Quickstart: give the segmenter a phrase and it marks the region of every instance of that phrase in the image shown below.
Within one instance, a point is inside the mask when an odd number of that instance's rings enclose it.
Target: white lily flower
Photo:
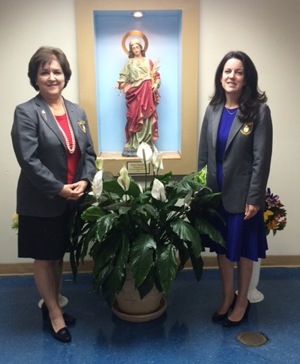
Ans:
[[[151,159],[152,159],[153,153],[152,149],[148,143],[144,142],[142,142],[139,146],[137,152],[137,157],[142,161],[148,163],[146,164],[150,163]]]
[[[153,169],[155,174],[158,174],[159,171],[164,169],[163,165],[163,161],[162,154],[159,154],[156,159],[155,164],[153,161]]]
[[[103,187],[103,182],[102,178],[103,172],[102,170],[99,170],[94,177],[92,184],[92,189],[93,193],[97,200],[98,199],[99,199],[102,193]]]
[[[143,188],[139,182],[138,185],[138,186],[141,193],[145,192],[143,190]]]
[[[184,205],[188,205],[190,204],[193,193],[192,191],[189,191],[187,195],[185,196],[184,201]]]
[[[152,163],[155,169],[156,166],[157,167],[159,155],[157,148],[154,146],[153,145],[153,150]]]
[[[96,167],[98,171],[102,170],[103,168],[103,158],[101,157],[97,157],[96,160]]]
[[[124,191],[127,191],[129,189],[130,181],[130,180],[127,168],[124,165],[119,172],[120,175],[117,180],[118,184],[122,187]]]
[[[164,168],[163,164],[163,160],[162,153],[159,157],[159,170],[163,170]]]
[[[162,182],[155,178],[153,182],[153,186],[151,192],[152,197],[163,202],[167,201],[166,200],[166,193],[164,185]]]

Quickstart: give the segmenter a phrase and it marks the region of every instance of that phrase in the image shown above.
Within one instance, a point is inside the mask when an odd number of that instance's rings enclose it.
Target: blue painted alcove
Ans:
[[[124,95],[118,96],[120,92],[115,88],[120,70],[128,57],[122,48],[122,39],[125,33],[131,30],[138,30],[144,33],[148,39],[149,44],[146,56],[153,61],[159,59],[161,79],[161,85],[159,92],[161,96],[157,111],[158,112],[159,138],[155,143],[159,151],[181,151],[181,87],[180,83],[181,77],[181,22],[182,14],[181,10],[167,10],[165,11],[144,11],[144,18],[134,18],[130,11],[94,11],[95,46],[96,64],[96,82],[98,139],[99,151],[104,152],[121,152],[125,143],[126,108]]]

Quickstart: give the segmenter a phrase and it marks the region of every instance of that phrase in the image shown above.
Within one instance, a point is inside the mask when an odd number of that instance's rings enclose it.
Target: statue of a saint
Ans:
[[[126,142],[122,155],[128,157],[132,157],[136,156],[136,152],[140,143],[145,142],[152,146],[158,137],[158,118],[156,109],[160,98],[159,94],[157,90],[160,85],[160,75],[158,71],[158,62],[153,62],[145,56],[145,52],[139,39],[132,39],[129,44],[129,58],[121,70],[119,76],[117,88],[124,91],[127,109],[126,116],[127,121],[125,126]]]

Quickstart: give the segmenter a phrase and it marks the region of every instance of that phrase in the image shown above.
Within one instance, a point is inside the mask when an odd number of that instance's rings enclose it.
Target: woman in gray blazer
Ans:
[[[210,249],[216,252],[219,266],[223,290],[221,303],[211,320],[222,324],[227,327],[236,326],[247,318],[250,307],[250,303],[247,298],[248,290],[252,274],[253,262],[265,257],[267,244],[263,216],[266,186],[270,168],[272,149],[272,122],[269,108],[266,104],[267,98],[265,94],[258,89],[258,77],[256,69],[251,59],[245,53],[238,51],[226,54],[219,64],[215,76],[215,92],[206,110],[202,126],[200,139],[198,163],[199,171],[207,164],[207,184],[215,192],[222,191],[222,204],[220,208],[220,212],[225,222],[225,227],[222,223],[219,227],[223,232],[226,243],[225,248],[210,241]],[[235,296],[233,271],[234,263],[237,263],[238,277],[238,297]]]
[[[68,248],[69,241],[68,237],[67,224],[73,204],[81,197],[89,186],[95,173],[95,154],[85,112],[80,106],[62,98],[62,92],[69,82],[71,75],[69,63],[64,53],[59,48],[40,47],[31,58],[28,68],[28,74],[31,84],[38,93],[36,97],[16,107],[11,135],[15,154],[21,169],[17,190],[17,211],[19,215],[18,252],[19,257],[34,258],[34,276],[37,288],[44,302],[42,307],[43,317],[49,321],[54,338],[63,342],[71,342],[71,335],[66,325],[75,323],[75,318],[61,311],[58,300],[62,273],[63,257]]]

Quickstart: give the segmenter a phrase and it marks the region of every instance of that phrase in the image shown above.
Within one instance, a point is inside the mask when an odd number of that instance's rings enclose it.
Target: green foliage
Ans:
[[[213,194],[206,186],[202,177],[194,173],[177,180],[172,180],[172,173],[161,176],[155,176],[163,185],[164,197],[158,199],[153,197],[154,181],[144,192],[132,179],[126,192],[116,180],[104,181],[101,197],[97,199],[90,195],[86,195],[80,202],[75,210],[71,226],[71,240],[73,249],[70,256],[74,277],[76,277],[78,264],[88,256],[92,257],[94,264],[93,273],[95,288],[102,291],[107,303],[112,304],[116,293],[120,291],[125,279],[126,268],[129,268],[141,297],[145,296],[155,285],[164,295],[168,294],[178,274],[190,259],[197,281],[201,278],[203,264],[201,256],[203,250],[202,239],[207,236],[224,246],[223,238],[210,222],[210,218],[218,215],[216,207],[221,194]]]

